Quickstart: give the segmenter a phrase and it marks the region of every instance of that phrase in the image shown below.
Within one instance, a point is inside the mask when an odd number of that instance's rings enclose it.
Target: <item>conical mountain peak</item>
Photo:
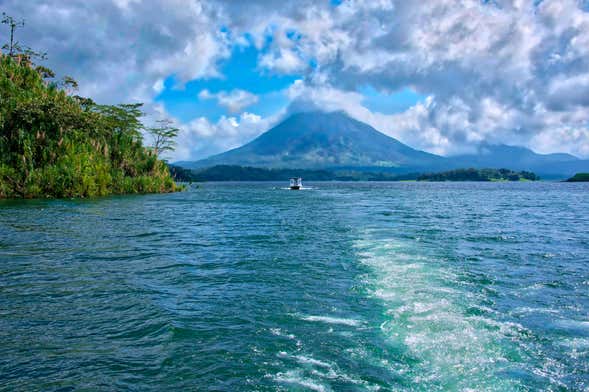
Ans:
[[[425,152],[413,149],[340,111],[332,112],[313,111],[293,114],[277,125],[250,142],[243,146],[198,162],[197,166],[210,166],[218,164],[226,164],[263,167],[330,168],[341,167],[367,167],[371,166],[390,167],[429,165],[442,158]]]

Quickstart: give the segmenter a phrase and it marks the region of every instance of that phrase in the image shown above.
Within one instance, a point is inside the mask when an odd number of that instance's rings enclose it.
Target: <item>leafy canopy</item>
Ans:
[[[155,154],[159,156],[163,153],[174,150],[176,145],[175,140],[179,132],[178,128],[172,126],[173,122],[167,119],[157,120],[157,125],[146,129],[151,136],[153,140],[153,149]]]
[[[0,53],[0,198],[25,197],[81,197],[128,193],[167,192],[177,189],[166,164],[157,158],[157,151],[169,151],[173,146],[173,137],[177,135],[169,129],[162,130],[163,142],[156,148],[150,149],[143,146],[142,133],[145,128],[142,122],[142,104],[98,105],[91,99],[72,94],[78,87],[76,81],[69,77],[57,82],[53,81],[56,73],[45,67],[33,63],[44,57],[23,46],[15,39],[15,31],[25,24],[3,14],[2,22],[9,27],[9,40]]]

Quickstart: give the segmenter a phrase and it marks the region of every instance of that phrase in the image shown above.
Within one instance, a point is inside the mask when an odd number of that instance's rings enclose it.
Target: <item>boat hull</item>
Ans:
[[[290,190],[300,190],[300,186],[290,186]]]

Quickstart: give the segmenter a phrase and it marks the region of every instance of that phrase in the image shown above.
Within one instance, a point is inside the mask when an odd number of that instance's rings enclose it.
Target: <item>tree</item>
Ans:
[[[10,31],[9,42],[2,46],[2,50],[8,50],[8,56],[12,58],[17,58],[19,62],[30,65],[33,59],[46,60],[47,56],[46,53],[41,52],[37,52],[26,46],[21,46],[19,42],[16,40],[15,35],[16,29],[25,25],[24,20],[19,21],[3,12],[1,23],[9,26]]]
[[[163,119],[156,122],[158,125],[154,127],[147,128],[146,131],[151,135],[153,142],[152,148],[153,148],[155,154],[158,155],[167,151],[173,151],[176,145],[175,140],[179,132],[179,128],[173,127],[173,122],[168,119]]]
[[[20,52],[21,50],[19,43],[15,41],[15,33],[16,29],[20,27],[24,27],[24,20],[17,21],[12,17],[3,12],[2,15],[2,19],[1,23],[9,26],[10,30],[10,34],[9,43],[6,44],[1,48],[8,51],[9,56],[13,57],[17,51]]]
[[[55,77],[55,72],[52,70],[44,66],[40,65],[35,68],[35,69],[41,76],[44,79],[51,79]]]
[[[73,92],[77,91],[79,86],[77,81],[73,78],[70,76],[64,76],[62,80],[62,85],[65,90],[68,94],[72,94]]]

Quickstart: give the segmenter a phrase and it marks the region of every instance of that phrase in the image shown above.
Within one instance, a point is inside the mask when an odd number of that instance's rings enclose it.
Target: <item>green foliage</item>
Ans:
[[[478,169],[470,168],[468,169],[459,169],[438,173],[432,173],[420,175],[417,179],[419,181],[535,181],[540,179],[538,176],[531,172],[524,171],[516,172],[506,169]]]
[[[307,181],[410,181],[414,180],[423,181],[534,181],[540,179],[535,174],[527,171],[517,172],[506,169],[460,169],[439,173],[426,174],[412,173],[394,173],[346,170],[338,170],[334,171],[326,170],[291,169],[273,169],[254,167],[247,167],[231,165],[218,165],[196,170],[191,170],[175,166],[170,166],[170,171],[176,180],[185,182],[200,181],[286,181],[292,177],[301,177]]]
[[[191,170],[175,166],[170,166],[170,170],[174,178],[179,181],[189,182],[196,181],[286,181],[290,178],[295,177],[301,177],[307,181],[391,181],[412,180],[416,179],[418,174],[413,173],[407,174],[395,174],[375,172],[345,171],[314,170],[304,169],[272,169],[253,167],[247,167],[231,165],[217,165],[212,167],[196,170]]]
[[[577,173],[572,177],[566,180],[566,182],[589,182],[589,173]]]
[[[146,130],[151,136],[153,140],[153,144],[152,146],[154,153],[158,156],[165,152],[174,150],[175,146],[175,139],[178,135],[179,129],[172,126],[172,121],[165,119],[157,121],[157,126],[155,127],[146,128]]]
[[[16,55],[11,56],[0,54],[0,198],[73,197],[83,197],[130,193],[169,192],[177,189],[164,162],[158,160],[156,154],[143,146],[141,134],[143,126],[140,120],[142,113],[140,104],[108,106],[97,105],[90,99],[70,96],[56,84],[46,82],[44,78],[53,77],[53,73],[45,67],[36,67]],[[64,83],[64,88],[74,89],[78,86],[70,77]]]
[[[183,180],[204,181],[285,181],[292,177],[302,177],[306,180],[330,180],[334,179],[334,174],[330,172],[321,170],[276,169],[271,169],[225,165],[219,165],[199,171],[192,172],[192,177],[187,178],[185,172],[180,172],[175,170],[175,174],[185,175]]]
[[[130,193],[170,192],[178,189],[171,177],[165,163],[157,159],[157,155],[142,145],[141,104],[127,104],[111,106],[95,104],[90,98],[69,95],[78,89],[77,81],[67,75],[59,82],[45,81],[55,77],[55,73],[46,67],[33,64],[33,59],[45,59],[45,54],[38,53],[19,43],[15,36],[16,30],[24,25],[24,21],[17,21],[3,12],[1,23],[9,27],[9,42],[1,48],[7,53],[0,53],[0,198],[67,197],[83,197]],[[172,141],[168,141],[168,148],[172,147]]]

